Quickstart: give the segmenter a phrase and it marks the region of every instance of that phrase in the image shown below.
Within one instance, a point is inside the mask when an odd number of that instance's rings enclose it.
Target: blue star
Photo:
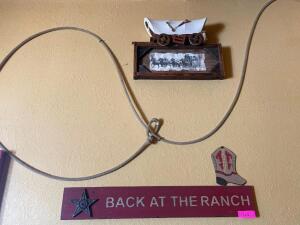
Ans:
[[[76,207],[76,208],[73,214],[73,217],[75,217],[77,216],[82,212],[86,213],[90,217],[92,217],[92,213],[90,208],[98,199],[93,200],[88,198],[88,194],[86,188],[82,194],[81,199],[72,199],[71,201]]]

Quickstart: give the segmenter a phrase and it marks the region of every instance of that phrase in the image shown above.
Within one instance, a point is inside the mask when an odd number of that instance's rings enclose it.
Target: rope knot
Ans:
[[[158,134],[159,131],[161,127],[162,123],[162,121],[156,118],[152,118],[148,124],[147,127],[147,133],[148,141],[152,144],[154,144],[161,140],[161,138]]]

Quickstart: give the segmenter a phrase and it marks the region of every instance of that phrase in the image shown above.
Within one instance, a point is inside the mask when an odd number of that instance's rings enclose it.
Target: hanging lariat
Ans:
[[[70,30],[82,32],[90,35],[97,39],[109,54],[116,68],[125,94],[132,110],[137,119],[146,130],[146,140],[138,150],[127,159],[113,167],[102,172],[87,176],[79,177],[67,177],[54,175],[36,168],[23,160],[17,156],[2,143],[0,141],[0,148],[9,154],[11,158],[12,158],[20,164],[30,170],[36,173],[52,179],[67,181],[81,181],[93,179],[115,172],[131,162],[147,149],[150,145],[155,144],[160,141],[171,144],[180,145],[186,145],[198,143],[203,141],[215,134],[223,125],[229,117],[234,109],[237,103],[242,90],[246,74],[250,49],[253,37],[259,20],[264,11],[277,0],[270,0],[260,9],[253,23],[247,43],[246,48],[240,81],[235,95],[228,109],[222,118],[213,129],[204,135],[192,140],[184,141],[176,141],[160,136],[159,131],[162,125],[162,120],[155,118],[151,119],[148,123],[133,94],[125,77],[118,61],[112,50],[110,48],[102,38],[96,34],[88,30],[76,27],[58,27],[45,30],[35,34],[27,38],[10,51],[0,64],[0,73],[11,57],[23,46],[34,39],[45,34],[52,32],[64,30]]]

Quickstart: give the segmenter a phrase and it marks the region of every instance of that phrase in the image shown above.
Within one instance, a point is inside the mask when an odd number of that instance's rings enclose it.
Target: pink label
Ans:
[[[241,218],[251,219],[256,218],[256,212],[253,210],[248,210],[244,211],[238,211],[238,217]]]

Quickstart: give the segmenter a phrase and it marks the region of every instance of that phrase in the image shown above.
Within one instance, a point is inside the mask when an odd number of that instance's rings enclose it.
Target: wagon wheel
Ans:
[[[189,38],[189,41],[191,45],[201,45],[204,41],[204,39],[201,33],[196,33],[192,34]]]
[[[170,44],[171,43],[171,39],[169,35],[165,34],[160,34],[158,38],[158,44],[162,46],[166,46]]]

